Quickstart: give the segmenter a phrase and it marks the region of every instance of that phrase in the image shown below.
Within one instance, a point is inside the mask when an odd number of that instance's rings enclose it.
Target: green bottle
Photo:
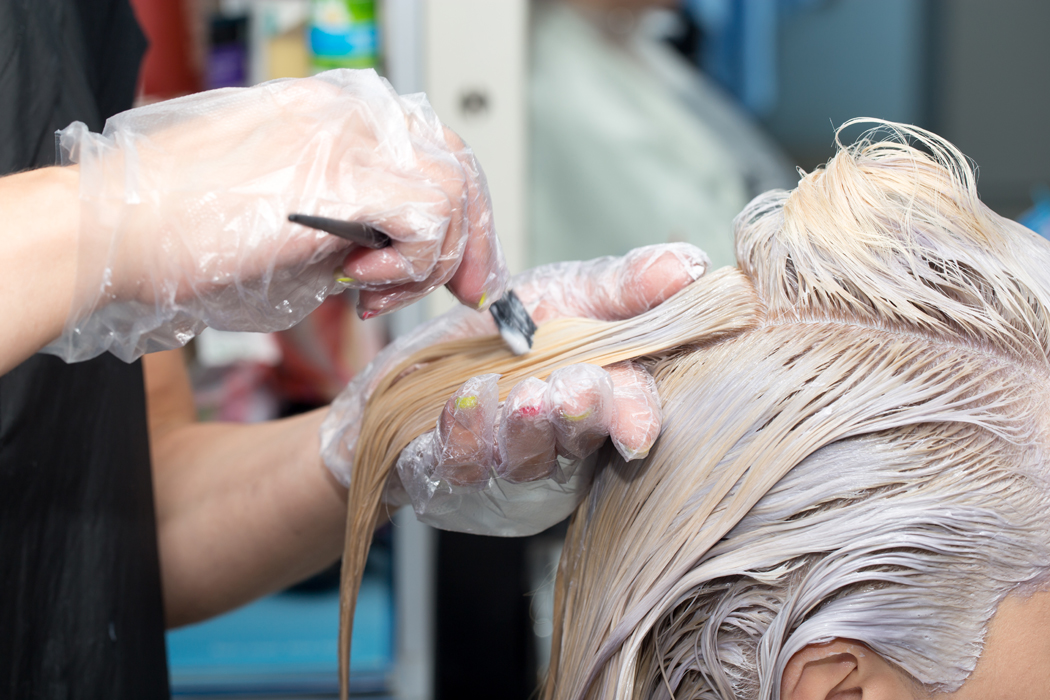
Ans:
[[[311,66],[315,72],[336,68],[374,68],[377,64],[377,34],[375,0],[312,0],[308,38],[311,55]]]

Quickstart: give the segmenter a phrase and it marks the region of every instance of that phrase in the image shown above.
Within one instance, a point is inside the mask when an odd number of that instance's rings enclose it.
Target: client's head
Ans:
[[[748,327],[712,336],[700,335],[656,356],[653,368],[664,406],[665,430],[645,462],[626,464],[612,453],[570,528],[557,579],[554,642],[546,698],[849,699],[955,697],[1017,697],[1050,672],[1050,659],[1028,673],[997,677],[978,662],[993,658],[1001,676],[1013,657],[1040,640],[1047,651],[1050,631],[1033,635],[1035,625],[1050,622],[1050,605],[1039,591],[1050,568],[1050,361],[1050,246],[1023,228],[992,213],[977,198],[972,170],[955,147],[920,130],[899,128],[872,135],[841,151],[825,168],[804,176],[795,191],[770,193],[753,202],[737,219],[738,271],[725,271],[700,286],[737,278],[748,291],[728,295],[724,314],[752,315]],[[687,315],[695,312],[677,305],[656,313]]]

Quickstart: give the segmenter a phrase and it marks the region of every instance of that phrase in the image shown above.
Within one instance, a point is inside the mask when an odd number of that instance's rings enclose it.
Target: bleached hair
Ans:
[[[654,368],[667,419],[658,444],[642,464],[626,464],[612,454],[569,530],[556,589],[555,635],[546,698],[778,699],[781,675],[791,655],[811,644],[842,638],[861,641],[931,691],[955,691],[973,671],[998,602],[1022,583],[1042,580],[1050,566],[1047,469],[1048,316],[1050,249],[1045,241],[987,209],[978,199],[973,170],[957,148],[925,130],[883,123],[787,192],[770,192],[751,203],[735,222],[739,268],[763,303],[756,327],[711,344],[694,346],[659,360]]]
[[[579,361],[603,365],[631,358],[650,363],[666,414],[663,432],[646,460],[627,464],[610,452],[569,528],[556,582],[551,663],[542,697],[552,700],[668,699],[777,700],[782,672],[794,652],[839,637],[862,642],[930,690],[957,690],[974,668],[998,602],[1019,586],[1042,581],[1050,570],[1050,522],[1047,484],[1050,244],[989,210],[978,199],[973,168],[953,145],[919,128],[881,122],[791,191],[768,193],[752,202],[736,220],[737,265],[705,276],[650,312],[622,321],[559,320],[540,326],[532,352],[512,358],[497,337],[445,343],[415,353],[381,379],[366,409],[350,485],[341,618],[341,679],[345,698],[354,603],[384,485],[402,449],[432,428],[447,398],[471,375],[498,372],[502,399],[517,382]]]

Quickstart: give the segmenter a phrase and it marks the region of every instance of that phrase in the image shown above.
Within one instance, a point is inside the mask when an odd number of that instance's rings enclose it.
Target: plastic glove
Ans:
[[[293,326],[330,294],[352,287],[360,289],[359,313],[366,317],[401,307],[445,283],[464,304],[481,309],[504,293],[507,274],[492,220],[485,178],[470,150],[440,123],[422,94],[399,97],[374,71],[337,70],[300,80],[277,80],[253,88],[215,90],[132,110],[111,118],[100,136],[78,122],[58,133],[63,164],[79,164],[81,199],[78,269],[74,302],[63,336],[47,349],[71,362],[109,351],[129,361],[148,351],[181,346],[206,326],[227,330],[273,331]],[[290,212],[369,222],[393,238],[393,246],[379,250],[360,248],[331,235],[287,222]]]
[[[570,513],[588,489],[594,460],[589,460],[608,436],[626,460],[644,457],[660,432],[661,416],[655,385],[643,366],[626,361],[606,368],[583,364],[557,369],[546,381],[530,378],[513,387],[505,403],[498,402],[497,375],[482,375],[467,381],[448,401],[434,430],[415,439],[403,452],[383,497],[390,506],[411,502],[420,520],[444,529],[505,536],[533,534],[560,521]],[[605,320],[625,319],[651,309],[703,274],[709,262],[701,250],[687,244],[667,244],[633,250],[626,257],[550,265],[534,269],[512,280],[512,286],[538,324],[561,317],[586,317]],[[369,396],[383,374],[419,349],[438,342],[497,332],[489,315],[458,308],[430,322],[392,344],[334,402],[322,429],[322,454],[327,465],[341,482],[348,485],[362,415]]]

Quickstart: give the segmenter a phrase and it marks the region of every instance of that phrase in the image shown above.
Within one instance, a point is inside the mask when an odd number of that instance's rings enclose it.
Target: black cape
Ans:
[[[142,700],[169,697],[162,603],[141,363],[127,365],[109,355],[69,366],[52,356],[37,355],[0,378],[0,698]],[[127,0],[0,0],[0,175],[54,163],[54,132],[77,119],[99,132],[108,117],[131,106],[145,42]]]

